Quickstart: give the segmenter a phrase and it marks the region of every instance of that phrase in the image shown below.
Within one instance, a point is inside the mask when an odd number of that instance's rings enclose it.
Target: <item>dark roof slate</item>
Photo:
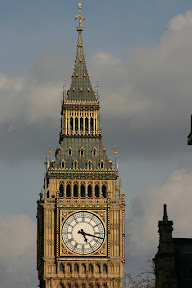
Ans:
[[[93,101],[95,102],[97,100],[93,90],[92,87],[87,69],[86,64],[86,62],[83,49],[82,36],[82,31],[79,31],[78,42],[77,47],[77,51],[74,70],[72,77],[72,80],[70,88],[68,91],[67,96],[67,101]]]
[[[97,137],[65,137],[61,145],[60,150],[56,159],[55,160],[54,168],[61,168],[61,161],[64,160],[65,162],[65,168],[70,169],[74,168],[73,167],[73,161],[76,160],[78,161],[78,169],[87,169],[87,164],[90,159],[92,163],[92,170],[101,168],[100,167],[100,162],[103,161],[104,163],[104,168],[105,170],[112,169],[111,165],[107,157],[105,150],[105,148],[103,147],[101,139]],[[80,156],[80,149],[83,148],[84,150],[84,156]],[[70,156],[68,152],[69,146],[72,150],[72,156]],[[92,152],[94,147],[96,148],[96,157],[95,155],[94,157]]]

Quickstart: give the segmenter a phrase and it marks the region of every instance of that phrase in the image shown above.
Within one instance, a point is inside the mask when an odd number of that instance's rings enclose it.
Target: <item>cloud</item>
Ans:
[[[192,237],[190,225],[192,220],[191,203],[192,172],[192,171],[183,169],[175,171],[167,178],[166,182],[160,185],[149,188],[139,192],[130,203],[127,203],[126,212],[127,210],[126,221],[126,257],[127,261],[126,266],[126,271],[134,272],[134,269],[138,270],[144,267],[149,257],[151,260],[157,252],[158,241],[158,221],[162,220],[163,212],[163,204],[167,203],[168,215],[169,219],[174,222],[174,226],[173,237],[188,238]]]
[[[168,154],[173,157],[183,151],[189,129],[192,100],[192,88],[191,84],[192,66],[191,60],[192,48],[192,12],[188,10],[187,14],[175,16],[168,24],[168,28],[162,36],[159,42],[154,45],[136,47],[131,51],[127,51],[127,55],[121,56],[113,55],[104,51],[98,51],[87,61],[90,74],[92,79],[98,79],[100,84],[103,132],[107,143],[114,143],[121,147],[123,157],[136,157],[145,159],[167,159]],[[2,156],[15,157],[8,152],[7,147],[4,143],[10,142],[10,135],[14,134],[16,143],[20,143],[20,149],[17,154],[18,159],[28,159],[31,153],[22,154],[25,150],[33,151],[34,139],[42,139],[42,133],[45,138],[55,139],[54,143],[59,132],[60,118],[60,107],[61,91],[65,74],[70,78],[73,70],[74,59],[65,59],[59,56],[57,47],[50,47],[39,56],[31,71],[20,77],[10,77],[1,72],[0,77],[0,91],[2,96],[0,108],[0,132],[4,140],[0,145]],[[31,136],[25,137],[25,148],[22,143],[23,138],[19,135],[23,135],[32,131]],[[38,157],[42,151],[37,149],[34,157]],[[49,129],[51,125],[53,129]]]
[[[0,217],[0,256],[1,254],[0,263],[0,288],[9,288],[13,287],[18,288],[24,287],[29,288],[37,286],[37,282],[36,263],[36,224],[25,215],[17,215],[19,216],[4,217]]]

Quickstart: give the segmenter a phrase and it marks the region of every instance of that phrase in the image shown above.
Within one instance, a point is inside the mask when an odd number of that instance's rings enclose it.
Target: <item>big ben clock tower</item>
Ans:
[[[124,246],[124,212],[125,208],[124,195],[121,191],[121,184],[117,188],[117,180],[118,176],[117,165],[113,165],[107,156],[106,151],[101,141],[102,137],[100,123],[100,107],[98,93],[92,89],[84,55],[82,37],[83,28],[81,23],[84,18],[81,12],[81,4],[79,4],[79,12],[76,18],[79,22],[78,29],[78,38],[76,59],[70,87],[68,91],[64,88],[61,113],[61,128],[59,146],[55,153],[55,159],[48,162],[47,170],[44,182],[44,194],[42,190],[38,201],[37,218],[38,231],[37,242],[37,268],[41,288],[87,288],[104,287],[117,288],[121,287],[125,255]]]

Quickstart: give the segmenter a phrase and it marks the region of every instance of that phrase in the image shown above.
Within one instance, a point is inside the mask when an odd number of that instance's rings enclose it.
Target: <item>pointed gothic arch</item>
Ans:
[[[62,182],[59,187],[59,197],[63,197],[64,195],[64,190]]]
[[[102,185],[102,194],[103,198],[106,198],[107,194],[107,192],[106,185]]]
[[[97,185],[95,185],[95,197],[98,198],[99,198],[99,186]]]
[[[76,182],[73,187],[73,197],[78,197],[78,186]]]
[[[85,185],[83,184],[81,184],[80,193],[81,193],[81,197],[84,198],[85,196]]]
[[[78,161],[75,159],[73,162],[73,169],[78,169]]]
[[[89,160],[87,162],[87,169],[90,170],[92,169],[92,162],[93,161]]]
[[[91,198],[92,198],[93,194],[92,196],[92,185],[90,183],[88,186],[88,197]]]
[[[69,184],[67,184],[66,189],[66,197],[69,197],[67,198],[71,197],[71,185]]]

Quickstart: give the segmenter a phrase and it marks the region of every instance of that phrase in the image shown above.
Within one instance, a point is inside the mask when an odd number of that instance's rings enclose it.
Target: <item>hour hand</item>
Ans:
[[[87,239],[85,235],[86,235],[84,231],[83,230],[83,229],[79,230],[78,233],[82,235],[84,238],[85,242],[87,242]]]

